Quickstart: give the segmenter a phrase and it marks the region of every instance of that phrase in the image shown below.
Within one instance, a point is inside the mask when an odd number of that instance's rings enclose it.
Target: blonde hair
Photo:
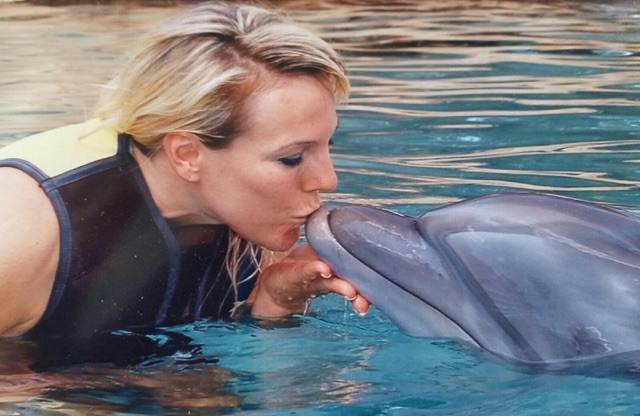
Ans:
[[[322,39],[277,13],[259,7],[234,3],[217,2],[199,4],[148,33],[133,50],[123,70],[105,89],[98,104],[98,116],[105,125],[132,136],[140,147],[151,153],[159,149],[166,134],[173,131],[182,131],[196,133],[206,145],[215,148],[224,147],[246,127],[242,122],[242,111],[252,92],[259,88],[266,88],[270,76],[310,75],[321,81],[332,92],[337,103],[346,98],[350,87],[345,67],[336,52]],[[236,273],[242,261],[247,258],[256,259],[258,248],[231,232],[226,266],[236,288]],[[272,253],[262,253],[262,266],[270,258]]]
[[[109,126],[132,135],[137,142],[150,149],[160,148],[163,136],[172,131],[188,131],[201,135],[204,142],[213,147],[223,146],[237,135],[242,127],[240,115],[248,96],[265,82],[269,75],[311,75],[322,81],[333,92],[336,102],[343,100],[349,93],[349,83],[344,65],[334,50],[323,40],[278,14],[259,7],[231,3],[217,2],[202,4],[169,21],[147,34],[133,51],[124,69],[106,88],[98,105],[98,116]]]

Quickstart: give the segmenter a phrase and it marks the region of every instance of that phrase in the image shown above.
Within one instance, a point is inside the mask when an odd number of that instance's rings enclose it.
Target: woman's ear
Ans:
[[[186,132],[170,132],[165,135],[163,139],[163,149],[173,170],[183,179],[189,182],[197,182],[200,178],[200,168],[199,164],[201,159],[202,143],[195,134]]]

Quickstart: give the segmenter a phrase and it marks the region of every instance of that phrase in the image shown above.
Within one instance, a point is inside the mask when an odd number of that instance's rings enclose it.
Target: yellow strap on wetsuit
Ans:
[[[51,178],[89,163],[115,155],[118,149],[117,133],[114,129],[103,128],[99,119],[92,119],[83,123],[66,126],[30,136],[12,143],[0,150],[0,160],[13,158],[25,160],[36,166]]]

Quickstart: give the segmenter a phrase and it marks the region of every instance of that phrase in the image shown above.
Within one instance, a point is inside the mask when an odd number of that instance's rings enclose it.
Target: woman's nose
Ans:
[[[338,181],[336,173],[333,166],[333,162],[328,154],[318,163],[314,165],[306,180],[304,185],[305,191],[317,191],[326,192],[333,191],[337,186]]]

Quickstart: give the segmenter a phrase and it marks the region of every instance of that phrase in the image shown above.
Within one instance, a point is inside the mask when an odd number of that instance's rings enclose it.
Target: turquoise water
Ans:
[[[466,197],[511,190],[537,190],[602,202],[635,211],[639,210],[640,158],[640,2],[386,1],[308,1],[277,2],[283,9],[324,36],[343,54],[351,69],[353,95],[343,110],[333,152],[340,183],[336,192],[325,197],[330,204],[366,203],[413,215]],[[270,328],[251,321],[231,325],[205,321],[148,334],[118,333],[85,351],[50,345],[42,348],[17,340],[0,340],[0,414],[188,414],[307,415],[640,414],[639,383],[602,378],[518,373],[490,361],[474,350],[447,340],[413,339],[402,334],[375,309],[365,319],[354,314],[342,299],[327,297],[314,301],[315,317],[301,317]],[[183,6],[166,3],[115,3],[107,5],[75,5],[53,8],[22,3],[0,3],[0,145],[30,133],[88,118],[100,85],[111,77],[127,45],[140,31]]]

